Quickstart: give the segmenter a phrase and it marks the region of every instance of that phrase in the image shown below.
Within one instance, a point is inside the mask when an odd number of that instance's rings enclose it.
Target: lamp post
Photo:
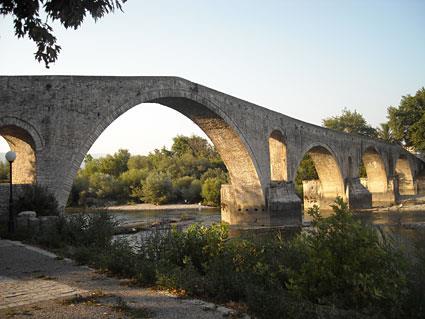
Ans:
[[[15,230],[15,226],[13,210],[13,198],[12,169],[12,164],[16,158],[16,153],[12,151],[8,151],[5,156],[7,161],[8,161],[10,166],[9,175],[10,192],[9,197],[9,214],[8,229],[9,233],[13,233]]]

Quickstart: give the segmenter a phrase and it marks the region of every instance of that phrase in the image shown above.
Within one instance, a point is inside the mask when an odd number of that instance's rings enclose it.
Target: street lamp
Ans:
[[[12,164],[16,158],[16,153],[12,151],[8,151],[5,156],[7,161],[8,161],[10,166],[9,175],[10,192],[9,197],[9,214],[8,229],[9,233],[13,233],[15,231],[15,227],[13,209],[13,196],[12,175]]]

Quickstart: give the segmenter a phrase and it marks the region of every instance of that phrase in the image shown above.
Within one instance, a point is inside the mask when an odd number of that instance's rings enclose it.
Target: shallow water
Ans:
[[[405,243],[425,245],[425,227],[417,229],[405,228],[406,224],[425,223],[425,211],[390,211],[380,212],[362,211],[353,214],[365,224],[370,224],[379,226],[385,232],[401,242]],[[202,210],[164,210],[160,211],[156,210],[126,211],[114,211],[108,212],[122,225],[128,225],[140,223],[149,225],[154,224],[166,224],[180,222],[184,221],[184,224],[199,223],[206,225],[220,222],[221,218],[219,209],[204,209]],[[127,237],[132,241],[138,238],[148,235],[151,231],[143,231],[135,234],[121,235],[118,237]],[[326,216],[331,215],[331,211],[324,211],[321,215]],[[312,220],[308,215],[304,215],[304,220]],[[91,209],[90,213],[95,213],[97,212]],[[78,210],[73,212],[78,213]]]

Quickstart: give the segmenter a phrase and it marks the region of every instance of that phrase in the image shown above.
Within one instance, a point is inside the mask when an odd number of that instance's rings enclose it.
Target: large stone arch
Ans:
[[[14,117],[4,117],[0,119],[0,134],[7,142],[11,150],[17,154],[15,162],[13,164],[13,171],[12,180],[13,184],[32,184],[36,182],[37,174],[37,152],[43,149],[43,141],[35,128],[30,124],[24,121]]]
[[[116,108],[106,116],[100,116],[100,120],[95,124],[77,153],[73,156],[71,171],[66,177],[63,202],[65,202],[71,188],[73,180],[85,156],[93,144],[105,129],[121,115],[130,109],[143,103],[157,103],[172,108],[189,118],[203,130],[213,143],[222,157],[229,172],[231,184],[222,186],[222,219],[230,223],[251,223],[266,224],[270,221],[265,208],[265,197],[258,173],[259,166],[245,136],[234,121],[220,108],[218,103],[209,98],[199,95],[196,90],[170,89],[161,89],[140,93],[135,92],[134,97]],[[230,214],[235,211],[239,214]]]
[[[297,163],[297,169],[301,163],[303,157],[308,153],[312,159],[320,180],[303,182],[304,200],[304,210],[314,205],[317,205],[325,210],[330,209],[329,205],[333,203],[337,197],[342,197],[345,201],[346,197],[344,186],[344,181],[341,169],[341,166],[336,155],[330,147],[321,143],[315,143],[305,147]]]
[[[416,195],[416,189],[414,181],[414,177],[411,164],[409,160],[405,155],[401,154],[396,162],[395,168],[395,172],[398,178],[398,187],[400,195]]]

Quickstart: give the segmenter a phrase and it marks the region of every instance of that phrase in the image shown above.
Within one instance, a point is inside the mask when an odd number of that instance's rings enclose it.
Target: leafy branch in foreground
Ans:
[[[117,9],[122,11],[122,5],[127,0],[82,0],[78,1],[60,0],[0,0],[0,15],[11,15],[13,19],[15,34],[18,38],[27,37],[36,43],[37,49],[35,53],[35,59],[39,62],[43,61],[48,69],[50,63],[54,63],[58,58],[61,48],[57,43],[57,40],[53,33],[53,29],[49,23],[49,19],[53,22],[57,20],[67,29],[72,28],[75,30],[79,28],[88,14],[96,21],[109,13],[113,12]],[[47,17],[44,22],[40,16],[40,14]]]

